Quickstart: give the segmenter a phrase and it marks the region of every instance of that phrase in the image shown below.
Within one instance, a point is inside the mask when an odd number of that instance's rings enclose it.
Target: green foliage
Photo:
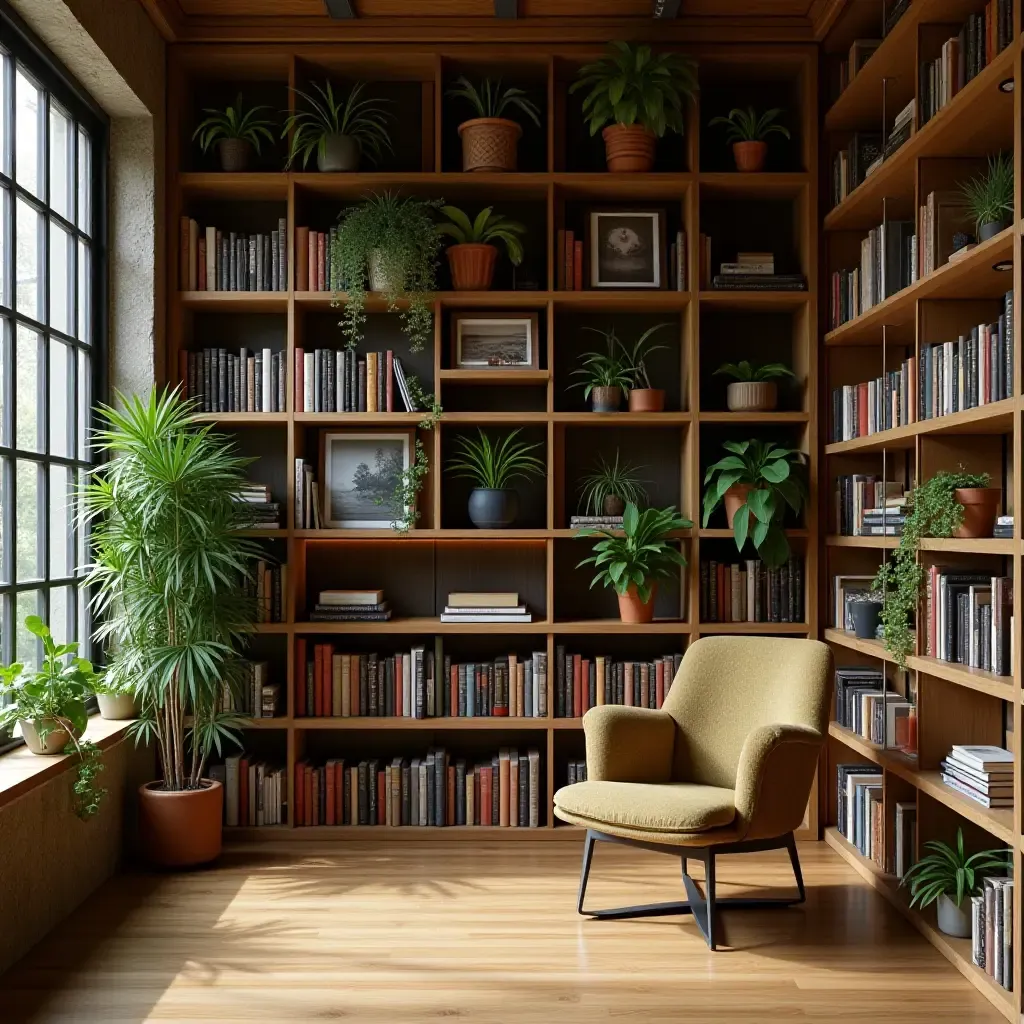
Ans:
[[[724,363],[718,369],[714,371],[714,375],[723,375],[731,377],[740,382],[761,382],[784,378],[796,379],[795,374],[782,363],[771,363],[755,366],[748,361],[744,360],[736,364],[730,363]]]
[[[703,527],[707,527],[710,516],[722,501],[727,490],[735,484],[748,484],[753,487],[733,520],[733,531],[737,549],[741,551],[749,537],[764,563],[772,569],[783,565],[791,555],[783,524],[787,506],[798,515],[807,499],[807,487],[803,478],[804,456],[798,451],[777,446],[773,443],[752,439],[744,442],[723,441],[723,448],[732,453],[707,468],[705,479],[706,488],[703,506]]]
[[[95,814],[106,791],[96,785],[95,778],[103,770],[96,745],[78,739],[86,730],[88,720],[86,701],[96,690],[100,677],[88,660],[77,657],[78,643],[56,644],[49,629],[38,616],[32,615],[25,619],[25,628],[42,642],[43,658],[39,670],[29,672],[21,662],[0,667],[0,732],[21,721],[33,722],[42,741],[57,728],[64,728],[71,738],[64,751],[69,756],[78,755],[77,777],[73,787],[76,812],[84,821]]]
[[[527,233],[524,224],[493,213],[493,206],[482,209],[473,221],[459,208],[452,206],[444,206],[441,211],[450,220],[437,226],[438,234],[450,236],[458,244],[474,243],[483,244],[492,244],[498,241],[503,241],[510,261],[514,266],[520,266],[523,256],[522,237]]]
[[[571,386],[584,387],[584,399],[589,397],[594,387],[620,387],[627,396],[633,381],[633,369],[626,350],[618,338],[614,327],[605,330],[589,327],[583,328],[604,338],[606,348],[605,352],[593,351],[583,353],[581,357],[582,366],[571,373],[584,378]]]
[[[373,164],[378,164],[384,151],[394,152],[386,125],[392,116],[382,105],[391,101],[384,99],[361,98],[366,82],[357,82],[346,95],[335,96],[331,82],[327,81],[324,87],[314,82],[313,87],[317,95],[297,89],[292,90],[304,101],[308,109],[297,111],[286,118],[282,138],[292,135],[287,167],[300,157],[304,168],[315,150],[322,158],[326,151],[326,140],[333,135],[347,135],[358,142],[362,155]]]
[[[630,503],[639,506],[646,504],[649,496],[636,474],[647,467],[620,462],[620,453],[617,448],[614,462],[607,461],[603,454],[599,453],[593,470],[580,481],[580,499],[579,506],[581,514],[601,515],[605,497],[618,497],[625,503]]]
[[[781,108],[771,108],[759,116],[752,105],[745,110],[734,107],[727,116],[718,116],[710,120],[709,126],[722,125],[726,126],[726,142],[764,141],[774,131],[787,139],[791,137],[787,128],[775,121],[781,112]]]
[[[580,68],[579,79],[570,88],[571,94],[585,88],[588,92],[583,102],[583,110],[592,137],[607,123],[626,125],[640,124],[660,138],[669,130],[684,134],[684,105],[698,90],[695,61],[681,54],[671,53],[653,54],[649,45],[615,41],[610,43],[608,55]]]
[[[477,86],[465,76],[458,76],[454,85],[447,90],[446,96],[464,99],[470,104],[479,118],[502,118],[506,109],[515,108],[527,116],[536,126],[540,127],[539,107],[529,99],[524,89],[510,86],[503,88],[501,78],[494,80],[485,77]]]
[[[493,441],[482,429],[478,428],[478,438],[459,436],[454,440],[458,450],[456,457],[449,460],[448,469],[454,476],[472,479],[474,487],[490,489],[507,489],[514,480],[545,476],[545,465],[541,459],[530,453],[542,446],[540,442],[531,444],[517,440],[521,428],[514,429],[502,438]]]
[[[623,342],[618,343],[628,366],[629,384],[627,390],[642,389],[649,389],[653,387],[648,371],[646,360],[654,351],[667,350],[668,346],[656,344],[651,340],[656,332],[663,328],[672,326],[668,323],[660,323],[644,331],[631,346]]]
[[[398,313],[412,352],[421,351],[433,338],[432,292],[436,289],[436,272],[441,244],[432,215],[442,202],[401,195],[389,191],[378,194],[342,212],[331,252],[332,279],[343,282],[347,293],[340,325],[351,349],[361,340],[365,316],[366,285],[372,256],[377,269],[386,282],[385,299],[388,311],[397,311],[400,299],[408,299],[408,307]]]
[[[989,157],[987,173],[974,178],[959,187],[966,205],[975,220],[976,229],[987,223],[1005,222],[1012,218],[1014,206],[1014,173],[1012,156],[1004,153]]]
[[[959,907],[972,896],[982,892],[984,876],[995,874],[1006,874],[1012,867],[1010,852],[1005,849],[989,849],[967,856],[965,852],[962,829],[958,828],[955,848],[941,841],[926,841],[923,846],[931,851],[910,867],[901,880],[901,886],[909,885],[911,892],[910,906],[922,909],[937,901],[944,894]]]
[[[199,123],[193,134],[193,139],[197,139],[204,154],[217,142],[229,139],[239,139],[249,142],[259,155],[263,139],[273,144],[274,136],[271,129],[277,128],[273,121],[260,116],[261,111],[272,109],[266,106],[258,106],[247,109],[243,107],[242,94],[238,93],[234,106],[229,106],[223,111],[213,108],[204,108],[203,113],[210,115]]]
[[[146,398],[117,396],[121,409],[101,405],[99,412],[106,426],[95,434],[98,450],[109,457],[82,493],[82,518],[92,521],[94,562],[86,582],[94,591],[93,606],[100,624],[95,638],[109,642],[108,674],[116,687],[132,691],[141,704],[141,717],[132,729],[137,741],[158,744],[165,789],[176,791],[198,789],[207,758],[227,741],[237,742],[238,715],[221,710],[224,684],[234,689],[241,685],[240,651],[253,629],[254,602],[244,597],[240,584],[262,552],[257,544],[239,535],[238,527],[247,522],[233,501],[246,481],[244,469],[251,460],[236,456],[231,440],[193,422],[194,406],[169,389]]]
[[[891,559],[880,566],[872,586],[885,594],[881,619],[885,647],[893,656],[901,669],[906,670],[906,659],[914,652],[914,634],[910,626],[916,614],[925,577],[924,569],[916,559],[922,537],[949,537],[963,522],[963,507],[955,500],[954,492],[958,488],[988,487],[989,475],[942,471],[914,489],[909,498],[910,508],[905,518],[900,542]]]
[[[584,529],[577,532],[579,538],[598,536],[603,538],[594,545],[592,555],[577,564],[577,568],[590,564],[598,570],[591,582],[591,588],[599,582],[606,587],[613,587],[618,595],[625,595],[631,585],[635,585],[640,601],[645,604],[650,600],[654,584],[658,579],[671,577],[686,560],[680,549],[669,539],[674,532],[691,528],[692,523],[678,515],[674,506],[664,509],[650,508],[640,511],[635,503],[630,502],[625,508],[622,531]]]

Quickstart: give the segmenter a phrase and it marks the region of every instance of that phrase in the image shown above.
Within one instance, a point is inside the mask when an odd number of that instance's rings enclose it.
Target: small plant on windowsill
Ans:
[[[272,131],[277,125],[260,114],[272,108],[264,106],[245,108],[240,92],[233,106],[228,106],[224,111],[214,108],[204,108],[203,113],[209,115],[195,129],[192,139],[197,139],[204,155],[215,145],[222,168],[224,172],[238,172],[247,170],[253,153],[260,154],[262,142],[275,143]]]

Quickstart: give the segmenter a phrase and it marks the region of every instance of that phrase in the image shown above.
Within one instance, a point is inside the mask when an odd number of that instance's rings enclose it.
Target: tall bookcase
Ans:
[[[835,329],[823,328],[823,410],[828,416],[831,388],[875,378],[933,342],[951,340],[975,324],[994,320],[1002,310],[1002,295],[1013,289],[1013,379],[1010,399],[825,446],[821,506],[824,525],[823,636],[832,645],[837,664],[883,667],[891,683],[904,694],[916,686],[918,756],[874,745],[833,722],[823,771],[825,840],[900,910],[1008,1019],[1017,1021],[1021,1010],[1021,712],[1020,610],[1021,606],[1021,330],[1021,13],[1015,2],[1013,41],[923,126],[918,63],[936,58],[941,43],[985,4],[963,0],[915,0],[839,97],[824,102],[823,166],[830,174],[833,156],[857,129],[889,134],[895,116],[910,99],[917,97],[917,131],[841,202],[824,214],[823,261],[826,283],[832,271],[858,266],[860,239],[884,219],[915,219],[929,191],[952,188],[984,167],[984,158],[999,151],[1012,152],[1017,182],[1014,224],[955,263],[946,264]],[[834,576],[873,572],[899,538],[839,536],[831,506],[837,476],[868,472],[909,486],[960,465],[970,472],[988,472],[1004,493],[1004,513],[1018,515],[1013,539],[927,539],[921,544],[920,563],[967,568],[1012,577],[1016,618],[1012,675],[1000,676],[927,657],[922,636],[903,674],[879,641],[859,640],[836,624],[831,607]],[[916,802],[918,848],[930,838],[952,842],[959,826],[973,849],[1005,845],[1012,851],[1016,887],[1013,920],[1013,991],[1006,991],[972,963],[970,939],[954,939],[937,930],[934,909],[912,911],[894,873],[895,803]],[[938,765],[953,743],[992,743],[1015,751],[1014,808],[989,810],[942,784]],[[883,769],[883,868],[860,854],[836,829],[836,764],[873,764]],[[822,86],[856,38],[879,38],[883,5],[852,3],[843,8],[823,46]],[[831,193],[828,173],[823,173],[823,194]],[[827,284],[823,299],[823,322],[828,310]]]
[[[579,65],[602,52],[600,45],[555,41],[529,44],[303,45],[173,46],[169,66],[167,266],[171,268],[167,368],[173,382],[180,350],[215,345],[282,348],[288,353],[288,412],[213,416],[255,462],[250,476],[268,484],[286,509],[285,528],[263,538],[270,553],[288,564],[284,622],[260,627],[253,646],[288,692],[284,717],[254,721],[245,738],[251,751],[287,765],[291,781],[300,759],[421,753],[435,745],[467,758],[505,746],[540,749],[545,790],[540,829],[295,826],[238,830],[245,839],[400,838],[571,838],[577,831],[553,821],[550,796],[564,781],[567,761],[584,755],[581,720],[553,718],[533,719],[297,718],[293,691],[296,639],[326,639],[355,651],[390,653],[440,635],[452,655],[546,651],[553,686],[555,646],[628,658],[679,652],[695,638],[716,633],[818,636],[817,506],[789,531],[794,553],[805,558],[806,621],[769,624],[699,622],[699,564],[702,558],[738,559],[724,516],[699,530],[703,471],[719,454],[722,439],[783,438],[808,455],[812,494],[818,483],[817,51],[812,45],[675,45],[700,61],[701,97],[688,111],[685,137],[663,139],[653,174],[608,174],[600,140],[587,137],[578,98],[567,94]],[[230,230],[269,230],[286,217],[291,251],[297,225],[327,230],[343,205],[386,188],[443,199],[474,211],[485,205],[516,214],[530,226],[526,266],[538,290],[512,290],[510,275],[499,269],[498,290],[481,293],[441,290],[434,299],[434,347],[406,360],[444,409],[436,430],[418,432],[431,458],[416,528],[404,537],[390,530],[301,530],[294,523],[294,459],[317,460],[319,431],[418,425],[420,414],[297,414],[291,406],[294,350],[343,345],[330,295],[320,292],[237,293],[180,291],[177,278],[179,221],[183,215]],[[290,110],[295,86],[328,77],[337,83],[363,78],[396,102],[396,156],[377,171],[348,174],[284,171],[284,151],[264,153],[262,169],[240,175],[216,172],[190,140],[201,109],[231,100],[240,89],[248,100]],[[656,620],[650,625],[622,624],[611,591],[589,590],[590,573],[574,568],[588,548],[568,527],[576,502],[576,483],[598,453],[615,454],[646,465],[653,501],[678,507],[698,525],[680,540],[691,567],[660,589]],[[589,206],[658,206],[686,239],[686,291],[556,291],[556,236],[563,226],[581,233]],[[543,483],[523,491],[523,529],[474,530],[465,514],[466,488],[441,471],[453,436],[468,429],[514,425],[542,444],[547,470]],[[630,331],[663,321],[676,325],[672,342],[656,363],[669,402],[664,413],[593,414],[570,384],[580,353],[593,345],[583,327],[613,324]],[[456,128],[462,117],[443,95],[453,76],[494,74],[528,87],[543,109],[543,130],[528,129],[520,147],[519,173],[462,174]],[[449,372],[449,314],[465,309],[536,311],[543,340],[539,371],[519,377],[496,373],[479,382]],[[699,291],[698,234],[713,235],[716,263],[737,250],[773,250],[794,261],[809,281],[805,293]],[[709,117],[749,103],[784,107],[793,142],[773,147],[765,174],[737,174],[720,130],[707,127]],[[800,378],[776,413],[739,414],[726,411],[724,381],[711,375],[722,360],[788,361]],[[449,589],[517,589],[536,614],[528,626],[440,624],[438,614]],[[384,587],[396,610],[389,623],[315,624],[306,620],[317,590],[330,586]],[[365,349],[391,348],[408,358],[395,321],[371,295]],[[806,835],[817,835],[817,797],[808,808]]]

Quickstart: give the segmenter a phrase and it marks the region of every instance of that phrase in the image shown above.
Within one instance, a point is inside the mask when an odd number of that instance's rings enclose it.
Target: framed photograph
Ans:
[[[610,288],[621,289],[638,288],[661,289],[667,287],[666,278],[665,215],[663,210],[594,210],[589,213],[587,225],[591,288]]]
[[[410,468],[414,452],[415,431],[410,429],[366,432],[320,432],[320,478],[323,489],[322,523],[325,528],[348,529],[389,529],[396,516],[390,501],[401,474]]]
[[[539,369],[539,319],[536,313],[458,312],[452,314],[451,336],[453,369],[479,370],[496,369]]]

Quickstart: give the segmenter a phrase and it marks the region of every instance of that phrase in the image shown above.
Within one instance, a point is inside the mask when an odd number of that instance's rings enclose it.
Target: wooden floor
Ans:
[[[450,1016],[473,1022],[556,1024],[613,1020],[713,1024],[765,1021],[997,1022],[1003,1020],[961,976],[822,843],[800,846],[809,897],[804,908],[723,914],[727,950],[712,955],[688,917],[622,922],[582,920],[574,913],[579,847],[569,843],[460,843],[235,848],[214,869],[183,875],[126,874],[109,883],[0,981],[0,1020],[110,1024],[147,1021],[284,1022],[339,1020],[377,1024],[416,1024]],[[591,878],[593,907],[679,898],[678,862],[657,855],[599,845]],[[784,853],[723,858],[719,869],[720,895],[736,894],[744,880],[782,887],[791,880]]]

